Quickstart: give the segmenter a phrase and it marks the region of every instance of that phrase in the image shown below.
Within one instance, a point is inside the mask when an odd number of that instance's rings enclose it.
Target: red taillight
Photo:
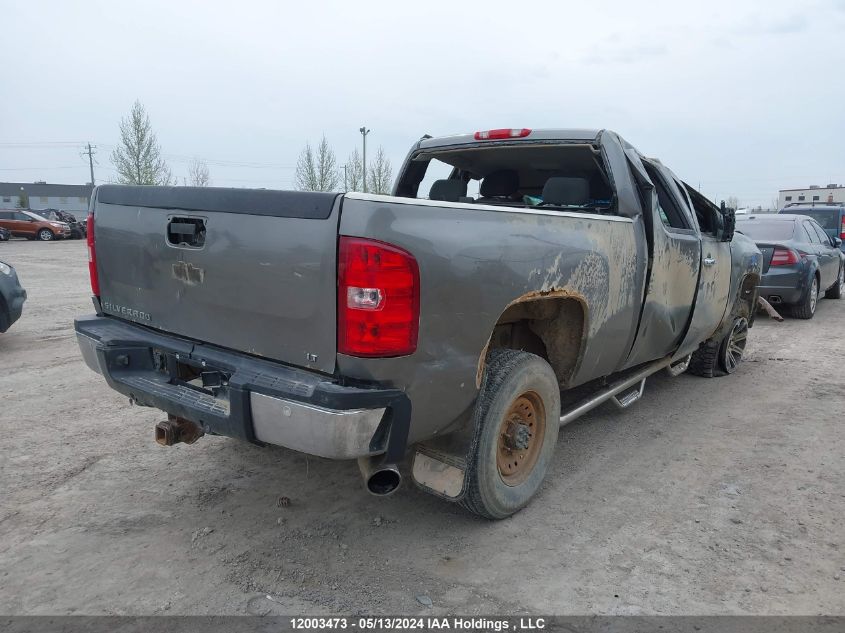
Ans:
[[[841,220],[840,235],[840,239],[841,239],[845,240],[845,215],[844,213]]]
[[[512,138],[522,138],[527,136],[531,133],[531,129],[525,128],[519,129],[496,129],[484,131],[477,131],[474,135],[475,140],[498,140]]]
[[[90,281],[93,294],[99,297],[100,292],[97,268],[95,244],[94,217],[93,213],[88,213],[86,229],[87,235],[88,261]]]
[[[341,236],[339,242],[338,279],[338,353],[361,357],[387,357],[411,354],[416,350],[419,320],[419,272],[416,260],[407,252],[395,246],[372,240]]]
[[[774,249],[771,261],[769,266],[782,266],[795,264],[799,262],[800,258],[797,252],[791,249],[787,249],[778,247]]]

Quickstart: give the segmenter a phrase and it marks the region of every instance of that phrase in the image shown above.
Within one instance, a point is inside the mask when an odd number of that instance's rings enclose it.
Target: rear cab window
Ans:
[[[421,150],[409,161],[397,186],[397,195],[404,197],[515,207],[571,210],[594,213],[616,213],[616,200],[605,163],[598,147],[590,142],[524,142],[514,143],[471,144]]]

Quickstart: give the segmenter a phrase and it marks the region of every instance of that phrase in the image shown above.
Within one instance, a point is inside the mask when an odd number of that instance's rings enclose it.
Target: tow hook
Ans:
[[[189,420],[171,415],[169,415],[167,420],[159,422],[155,428],[155,441],[162,446],[170,446],[182,442],[191,444],[195,442],[205,434],[201,427]]]

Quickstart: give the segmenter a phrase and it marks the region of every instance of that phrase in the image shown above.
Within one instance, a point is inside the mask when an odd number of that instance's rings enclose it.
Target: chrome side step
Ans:
[[[612,400],[617,407],[621,409],[627,408],[633,404],[641,398],[644,392],[646,380],[644,377],[640,382],[638,387],[636,387],[620,396],[621,395],[613,395]]]
[[[644,390],[646,378],[672,363],[672,358],[669,356],[649,364],[639,371],[624,379],[601,390],[595,394],[585,399],[561,415],[560,420],[561,426],[569,423],[603,403],[612,399],[618,407],[624,409],[631,405],[642,397]],[[623,393],[635,386],[639,388]],[[617,396],[624,393],[621,397]]]

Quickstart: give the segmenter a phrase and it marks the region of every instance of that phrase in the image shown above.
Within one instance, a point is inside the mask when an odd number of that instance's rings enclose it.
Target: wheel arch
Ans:
[[[584,353],[589,322],[587,302],[584,297],[566,290],[529,292],[510,302],[501,313],[495,323],[479,358],[476,380],[476,385],[480,387],[483,371],[489,352],[494,349],[511,349],[528,351],[537,355],[549,362],[561,386],[566,387],[578,368]]]

